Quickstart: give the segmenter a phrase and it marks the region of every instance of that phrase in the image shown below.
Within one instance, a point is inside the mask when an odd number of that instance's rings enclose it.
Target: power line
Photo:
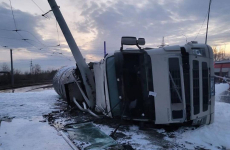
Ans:
[[[194,39],[195,41],[196,39],[200,33],[201,30],[207,17],[208,13],[208,10],[207,12],[204,19],[202,24],[195,38]]]
[[[8,37],[0,37],[1,38],[14,40],[22,40],[20,39]]]
[[[40,10],[43,14],[41,15],[44,16],[44,17],[49,19],[49,17],[45,15],[49,14],[48,13],[52,11],[53,10],[49,10],[49,11],[45,13],[37,3],[33,0],[32,1]],[[57,25],[57,20],[56,23],[56,27],[58,38],[58,43],[60,43],[56,46],[60,46],[60,51],[61,49],[60,42],[59,33]],[[55,46],[49,46],[52,47],[57,47]],[[36,38],[34,35],[33,36]],[[44,45],[44,44],[43,43],[43,45]]]
[[[8,1],[10,1],[10,5],[13,18],[16,31],[15,29],[15,32],[23,39],[25,38],[17,31],[19,31],[17,27],[15,18],[12,6],[11,0]],[[25,42],[33,46],[32,44],[25,40],[24,39]],[[36,47],[35,45],[34,47]]]
[[[24,38],[19,32],[19,31],[23,31],[28,33],[32,35],[39,43],[46,47],[55,47],[60,46],[59,31],[58,33],[57,22],[56,20],[56,27],[57,31],[58,39],[59,44],[55,46],[47,46],[40,41],[34,34],[28,31],[24,30],[18,30],[18,29],[15,18],[13,9],[12,5],[11,0],[9,0],[12,14],[13,19],[15,27],[15,30],[1,29],[0,30],[9,31],[14,31],[23,39],[19,39],[4,37],[0,37],[0,38],[11,39],[18,40],[22,40],[29,44],[30,45],[34,47],[40,49],[38,50],[42,50],[44,48],[39,48],[35,46],[36,45],[30,43],[29,41],[35,41],[33,40]],[[44,12],[35,1],[32,0],[33,3],[44,13]],[[66,56],[61,53],[57,53],[60,55],[64,57]],[[49,54],[41,53],[44,55],[48,55]],[[42,15],[47,18],[49,17],[44,15]],[[73,61],[71,60],[67,58],[68,60]],[[47,14],[46,12],[45,14]],[[47,53],[49,53],[48,51]],[[30,51],[31,53],[31,50]]]
[[[14,22],[14,24],[17,31],[17,27],[15,19],[14,14],[12,7],[11,0],[9,0],[11,9],[12,14]]]
[[[21,48],[17,49],[14,49],[18,51],[23,51],[28,53],[32,53],[33,52],[38,53],[42,55],[48,56],[52,56],[56,55],[57,56],[61,56],[61,57],[66,59],[70,61],[74,61],[72,60],[66,56],[62,53],[57,53],[53,52],[53,53],[45,51],[42,51],[46,53],[42,53],[38,51],[32,50],[31,51],[29,48],[23,49],[19,49]],[[9,47],[7,46],[3,46],[1,43],[0,46],[4,47],[5,48]],[[20,39],[14,39],[17,40],[22,40]],[[28,51],[25,50],[27,50],[29,49],[30,50]]]
[[[40,49],[38,47],[32,44],[27,40],[25,40],[25,38],[17,31],[21,31],[23,30],[18,30],[16,23],[16,22],[13,11],[11,0],[9,0],[10,2],[11,10],[14,22],[15,26],[15,29],[17,30],[13,30],[11,31],[15,31],[22,39],[23,40],[30,45],[34,47]],[[31,33],[29,31],[26,32]],[[31,34],[35,37],[32,33]],[[24,29],[23,31],[25,31]],[[43,43],[42,45],[44,45]],[[51,47],[53,47],[52,45]],[[4,28],[4,30],[5,30],[5,29]],[[36,37],[36,39],[37,39],[37,38]],[[39,40],[39,42],[40,42],[40,41]]]
[[[45,12],[37,5],[38,4],[33,1],[35,0],[33,0],[32,1],[44,14]]]
[[[37,3],[33,0],[31,1],[41,10],[44,15],[45,13]],[[43,16],[48,19],[50,18],[47,16]]]
[[[29,41],[33,41],[36,42],[36,41],[28,39],[20,39],[7,37],[0,37],[0,38],[14,40],[20,40],[18,41],[22,40],[25,41],[29,44],[36,48],[36,49],[38,48],[34,46],[34,45],[29,42]],[[43,48],[39,48],[39,50],[45,49]],[[29,49],[28,47],[27,49]]]
[[[21,30],[21,31],[26,32],[32,35],[38,42],[44,46],[47,46],[41,42],[34,34],[30,32],[25,30]]]
[[[43,51],[46,53],[42,53],[38,51],[31,50],[27,51],[24,49],[16,49],[14,50],[23,51],[29,53],[33,52],[37,52],[42,55],[49,56],[62,56],[62,58],[64,58],[70,61],[73,61],[71,59],[61,53],[57,53],[53,52],[54,53],[48,52]]]
[[[60,46],[60,42],[59,40],[59,44],[54,46],[48,46],[41,42],[33,33],[26,30],[20,30],[22,29],[18,30],[14,30],[4,29],[0,29],[0,30],[7,31],[20,32],[26,32],[33,36],[35,40],[28,39],[31,41],[33,41],[41,44],[42,46],[47,47],[56,47]],[[23,39],[23,37],[20,33],[20,37],[22,37]],[[58,40],[59,38],[59,33],[58,35]]]
[[[58,28],[57,23],[57,19],[56,21],[56,31],[57,29],[58,40],[60,48],[61,49],[59,36]]]
[[[57,53],[57,55],[54,53],[38,53],[45,56],[50,56],[48,57],[53,56],[54,57],[55,56],[56,57],[61,56],[58,58],[68,59],[66,60],[72,61],[74,60],[72,60],[66,56],[62,54],[58,55]],[[23,49],[14,49],[14,51],[23,51],[27,53],[35,52],[39,52],[38,51],[34,51],[30,50],[31,51],[26,51]],[[8,48],[7,51],[9,51]],[[3,47],[4,47],[4,46],[3,45]]]
[[[4,29],[0,29],[0,30],[7,31],[12,31],[14,30]]]

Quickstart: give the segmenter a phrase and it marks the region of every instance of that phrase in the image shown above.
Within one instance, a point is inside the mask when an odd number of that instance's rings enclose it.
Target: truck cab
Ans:
[[[187,123],[196,125],[205,124],[209,124],[213,122],[214,105],[215,101],[214,96],[215,91],[214,90],[213,55],[212,49],[210,46],[203,44],[199,44],[196,42],[190,42],[183,46],[176,45],[157,48],[140,48],[140,45],[143,45],[143,39],[137,39],[134,37],[122,37],[122,45],[120,50],[116,51],[113,55],[109,55],[99,62],[94,64],[93,68],[94,72],[96,88],[96,110],[100,112],[106,113],[111,117],[119,117],[130,120],[154,122],[156,124]],[[123,50],[123,45],[137,45],[138,49],[134,50]]]

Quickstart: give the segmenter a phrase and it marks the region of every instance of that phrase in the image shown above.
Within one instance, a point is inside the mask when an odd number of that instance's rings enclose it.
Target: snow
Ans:
[[[121,144],[127,144],[132,145],[133,148],[137,150],[141,150],[145,149],[147,150],[161,148],[161,147],[156,145],[155,143],[150,140],[149,135],[145,134],[145,132],[140,130],[138,126],[137,126],[134,125],[129,127],[129,130],[123,131],[121,132],[126,135],[124,138],[117,139],[117,142]],[[108,135],[110,135],[114,130],[114,128],[111,128],[105,125],[97,125],[101,130],[102,131]],[[116,132],[120,132],[119,130]]]
[[[215,95],[216,101],[219,101],[220,99],[220,95],[225,91],[228,89],[229,89],[229,84],[227,83],[222,83],[218,84],[215,84]]]
[[[206,125],[198,128],[194,130],[191,128],[187,128],[183,127],[173,133],[173,134],[177,137],[172,139],[168,137],[164,138],[166,139],[175,142],[179,144],[184,144],[186,148],[190,149],[194,149],[194,147],[199,147],[209,149],[215,149],[225,147],[226,149],[230,149],[230,129],[229,131],[230,123],[230,104],[221,102],[219,102],[219,96],[222,92],[226,91],[229,87],[229,85],[227,84],[217,84],[216,87],[216,101],[217,99],[215,106],[215,114],[214,123],[210,125]]]
[[[186,132],[185,130],[186,128],[182,128],[177,131],[173,133],[176,137],[177,138],[173,139],[166,137],[167,140],[170,140],[180,144],[184,144],[188,149],[194,149],[195,146],[204,147],[207,149],[217,149],[217,147],[222,147],[222,146],[228,149],[230,149],[230,129],[229,131],[230,123],[230,104],[220,102],[216,102],[215,117],[214,123],[210,125],[206,125],[198,128],[194,130],[191,129],[193,128],[189,128],[188,127]]]
[[[41,88],[46,88],[50,86],[52,86],[52,84],[47,84],[45,85],[41,85],[31,86],[19,88],[17,88],[13,90],[15,94],[16,93],[20,93],[32,91],[40,91],[43,89]],[[12,89],[8,89],[6,90],[1,90],[0,93],[12,93]]]
[[[35,120],[31,121],[24,119],[13,119],[12,122],[3,122],[1,123],[0,138],[0,144],[1,142],[0,150],[45,150],[45,149],[49,150],[53,149],[58,150],[72,150],[62,137],[57,134],[57,131],[46,123],[42,123],[35,119]]]
[[[119,139],[119,142],[122,143],[128,144],[132,145],[133,148],[137,150],[141,150],[145,149],[148,150],[153,149],[162,148],[162,147],[155,145],[155,143],[149,139],[149,137],[143,132],[145,131],[136,130],[132,130],[130,131],[126,131],[123,133],[129,137],[130,138],[123,140],[125,139]]]
[[[0,118],[6,116],[20,118],[25,118],[35,116],[40,116],[44,114],[46,114],[52,111],[54,106],[54,104],[58,98],[58,96],[55,92],[54,90],[44,90],[46,91],[39,92],[35,92],[15,93],[1,93],[0,96]]]
[[[46,122],[38,122],[45,119],[41,115],[49,113],[56,109],[55,103],[59,97],[53,90],[43,90],[45,91],[35,92],[13,93],[0,93],[0,150],[42,150],[46,149],[49,150],[53,149],[58,150],[71,150],[70,146],[65,141],[62,136],[59,136],[57,131],[51,126]],[[28,90],[28,88],[25,89]]]
[[[123,138],[116,140],[120,143],[125,143],[125,144],[129,143],[135,149],[161,149],[163,145],[167,145],[167,141],[171,143],[168,145],[177,145],[175,148],[178,149],[179,144],[179,148],[193,149],[197,148],[214,149],[221,149],[223,148],[230,149],[230,129],[229,131],[230,123],[230,104],[221,102],[219,102],[219,96],[230,87],[228,84],[216,84],[216,96],[215,115],[215,119],[213,124],[209,125],[205,125],[197,128],[191,127],[182,127],[177,130],[173,132],[168,133],[163,129],[153,129],[158,133],[153,134],[149,134],[145,131],[139,130],[138,126],[130,126],[128,131],[121,131],[130,138]],[[104,125],[99,125],[99,127],[103,131],[109,136],[114,129]],[[163,134],[165,138],[160,139],[153,136],[159,136]],[[158,144],[161,142],[166,144]],[[173,134],[173,137],[169,136]],[[156,134],[159,133],[159,135]]]
[[[55,104],[59,98],[53,89],[51,90],[47,90],[34,92],[14,93],[0,93],[0,120],[4,117],[16,117],[12,119],[6,119],[0,123],[0,150],[31,150],[29,149],[38,150],[48,149],[66,150],[70,150],[71,148],[57,131],[46,122],[40,122],[38,121],[43,120],[42,115],[47,114],[55,110],[57,110]],[[191,127],[181,127],[177,130],[173,132],[167,132],[163,129],[153,129],[150,131],[145,131],[139,130],[139,127],[134,125],[124,130],[118,130],[117,132],[123,133],[125,136],[117,139],[117,142],[121,144],[127,144],[132,145],[133,148],[138,150],[145,149],[161,149],[165,145],[171,146],[175,146],[176,149],[182,145],[187,149],[203,148],[208,149],[230,149],[230,129],[229,131],[230,123],[230,104],[218,101],[220,100],[220,95],[229,88],[229,84],[216,84],[216,94],[215,117],[214,123],[210,125],[205,125],[197,128]],[[109,136],[114,129],[105,125],[97,125],[100,129]]]

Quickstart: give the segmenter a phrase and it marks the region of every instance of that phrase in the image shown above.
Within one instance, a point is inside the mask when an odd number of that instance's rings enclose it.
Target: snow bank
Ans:
[[[15,93],[0,93],[0,118],[6,116],[20,118],[25,118],[33,116],[41,116],[42,114],[46,114],[52,111],[55,103],[59,96],[56,94],[54,90],[45,90],[47,91],[37,92]]]
[[[221,83],[219,84],[215,84],[215,93],[216,97],[215,95],[216,101],[219,101],[220,99],[220,97],[221,93],[222,93],[227,90],[229,89],[229,84],[227,83]]]

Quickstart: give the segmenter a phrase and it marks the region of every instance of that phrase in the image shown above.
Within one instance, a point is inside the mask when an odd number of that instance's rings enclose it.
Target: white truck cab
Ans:
[[[214,104],[215,104],[214,93],[213,51],[210,46],[203,44],[199,44],[196,42],[190,42],[183,46],[170,46],[152,49],[123,50],[115,51],[114,55],[109,55],[99,62],[94,64],[93,68],[94,72],[96,88],[96,110],[99,111],[109,112],[109,116],[112,117],[120,116],[124,119],[153,122],[157,124],[184,123],[190,123],[195,125],[204,124],[209,124],[213,122]],[[131,37],[122,37],[126,40]],[[139,42],[133,42],[134,45]],[[133,45],[129,43],[128,45]]]

